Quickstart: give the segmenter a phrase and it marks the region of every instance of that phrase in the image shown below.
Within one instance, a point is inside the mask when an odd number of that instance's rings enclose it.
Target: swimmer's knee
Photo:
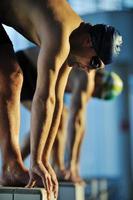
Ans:
[[[11,82],[14,86],[14,83],[17,87],[18,86],[22,85],[23,81],[23,73],[20,67],[19,66],[14,69],[16,70],[13,70],[9,76],[10,83]]]
[[[0,89],[1,94],[5,95],[9,97],[13,95],[18,93],[18,92],[20,93],[22,87],[23,79],[23,74],[21,68],[16,64],[15,68],[7,71],[5,70],[1,71],[0,69],[0,83],[1,81],[0,86],[1,84]]]

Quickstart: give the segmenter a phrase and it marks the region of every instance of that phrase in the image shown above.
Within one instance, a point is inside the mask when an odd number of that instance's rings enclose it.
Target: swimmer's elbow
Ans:
[[[35,93],[33,100],[33,104],[46,105],[48,107],[55,106],[55,96],[53,95],[46,95],[40,94],[36,93],[38,94]]]

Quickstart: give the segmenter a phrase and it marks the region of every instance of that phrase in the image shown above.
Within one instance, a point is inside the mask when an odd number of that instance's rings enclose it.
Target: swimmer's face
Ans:
[[[95,51],[92,47],[88,48],[82,48],[81,54],[77,56],[75,56],[75,61],[74,66],[79,67],[83,69],[88,72],[91,70],[96,70],[103,69],[104,67],[104,63],[102,61],[97,55]]]
[[[97,55],[94,48],[93,48],[91,40],[88,34],[83,34],[83,35],[79,37],[79,41],[75,44],[77,45],[73,45],[71,56],[71,66],[78,67],[83,69],[88,72],[91,70],[95,70],[104,68],[104,64],[100,58]]]

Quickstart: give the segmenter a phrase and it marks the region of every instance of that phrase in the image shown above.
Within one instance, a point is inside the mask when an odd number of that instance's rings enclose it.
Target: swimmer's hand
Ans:
[[[32,166],[30,170],[30,179],[28,185],[25,187],[31,188],[35,186],[38,186],[38,184],[37,184],[39,179],[41,178],[43,185],[41,186],[46,188],[48,200],[50,200],[51,197],[53,192],[54,192],[54,197],[57,198],[58,190],[58,182],[56,178],[51,176],[50,174],[42,162],[38,163],[37,163]],[[55,179],[56,185],[54,182]]]

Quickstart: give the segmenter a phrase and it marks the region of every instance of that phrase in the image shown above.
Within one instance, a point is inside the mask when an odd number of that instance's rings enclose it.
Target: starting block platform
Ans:
[[[0,187],[0,200],[47,200],[47,196],[46,191],[45,189],[37,188],[30,189],[28,188],[24,188],[8,187]],[[54,200],[54,198],[51,198],[51,200]]]
[[[71,183],[72,182],[60,182],[59,185],[59,193],[58,200],[85,200],[85,189],[83,185]]]
[[[26,188],[8,187],[0,187],[0,200],[47,200],[47,194],[45,189],[43,188]],[[71,183],[66,183],[64,182],[59,184],[59,191],[58,200],[84,200],[84,187],[80,185]],[[53,194],[50,200],[55,200]]]

